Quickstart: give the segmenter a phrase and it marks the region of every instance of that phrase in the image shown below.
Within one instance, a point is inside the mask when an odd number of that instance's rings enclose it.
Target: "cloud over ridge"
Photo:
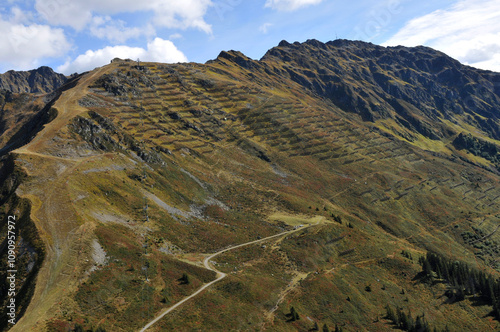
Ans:
[[[0,38],[0,62],[10,65],[22,70],[31,69],[40,65],[40,61],[45,58],[57,57],[61,54],[65,54],[69,50],[71,46],[66,37],[63,30],[58,28],[53,28],[47,25],[33,24],[22,24],[5,21],[0,18],[0,34],[5,37]]]
[[[496,0],[461,0],[447,9],[440,9],[423,16],[412,19],[392,37],[383,44],[387,46],[403,45],[408,46],[426,45],[437,49],[465,63],[476,67],[495,70],[500,72],[500,2]]]
[[[187,58],[171,41],[162,39],[157,37],[152,41],[148,43],[146,49],[138,47],[131,47],[123,45],[115,46],[108,46],[98,50],[89,50],[82,54],[72,61],[68,61],[64,64],[58,67],[57,71],[67,74],[78,72],[80,73],[106,64],[116,57],[124,59],[130,58],[134,60],[139,59],[143,61],[160,62],[167,63],[188,62]]]

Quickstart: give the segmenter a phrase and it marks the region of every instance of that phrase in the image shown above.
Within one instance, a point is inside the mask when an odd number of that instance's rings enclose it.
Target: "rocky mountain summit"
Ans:
[[[37,69],[26,71],[14,71],[12,70],[0,75],[0,89],[1,89],[15,93],[28,93],[43,94],[52,92],[64,84],[68,79],[65,75],[54,72],[50,67],[42,66]]]
[[[333,103],[346,111],[357,113],[365,120],[370,121],[392,119],[402,126],[403,131],[399,133],[412,140],[418,133],[436,141],[454,134],[454,130],[444,122],[462,122],[482,129],[492,138],[500,140],[500,73],[476,69],[462,64],[443,53],[427,47],[384,47],[359,41],[339,40],[323,43],[316,40],[309,40],[304,43],[290,43],[283,41],[276,47],[269,50],[260,62],[277,64],[274,69],[277,75],[288,77],[322,97],[330,99]]]

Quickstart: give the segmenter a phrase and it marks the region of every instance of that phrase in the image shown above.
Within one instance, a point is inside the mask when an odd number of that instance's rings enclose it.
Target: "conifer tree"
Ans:
[[[423,271],[427,276],[431,275],[432,272],[432,268],[430,263],[429,260],[425,259],[423,262],[423,267],[422,265]]]
[[[84,328],[79,324],[76,324],[73,330],[75,332],[84,332]]]
[[[401,310],[400,321],[400,328],[407,331],[409,330],[409,325],[408,316],[402,311]]]
[[[183,284],[188,284],[190,283],[190,279],[188,275],[189,274],[183,273],[183,274],[181,278],[182,279],[180,279]]]
[[[422,331],[422,330],[424,326],[424,324],[423,324],[421,316],[417,316],[415,323],[415,325],[414,329],[417,331]]]
[[[388,305],[386,305],[386,318],[390,320],[397,325],[398,324],[397,319],[397,317],[394,312],[392,308]]]

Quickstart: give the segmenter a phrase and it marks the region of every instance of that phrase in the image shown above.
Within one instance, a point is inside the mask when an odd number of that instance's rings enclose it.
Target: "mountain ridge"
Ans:
[[[38,279],[18,279],[34,295],[20,306],[26,313],[12,330],[67,331],[75,328],[138,331],[157,315],[215,280],[215,273],[204,268],[205,259],[226,248],[267,238],[272,240],[221,253],[211,265],[226,276],[152,326],[151,331],[192,329],[223,330],[230,326],[242,330],[303,331],[318,325],[343,325],[345,330],[388,331],[394,325],[383,316],[386,305],[427,317],[431,327],[461,326],[466,330],[498,328],[493,304],[481,302],[465,287],[462,301],[457,299],[461,287],[435,274],[434,283],[424,278],[418,261],[432,251],[498,277],[500,184],[497,168],[496,109],[495,73],[475,87],[472,71],[427,48],[416,50],[428,56],[419,63],[406,48],[396,49],[404,55],[383,60],[386,49],[360,42],[336,41],[328,43],[310,41],[303,43],[282,42],[260,60],[252,60],[236,50],[224,52],[205,64],[189,63],[173,64],[116,61],[86,73],[61,90],[50,105],[54,115],[37,125],[45,125],[30,142],[4,156],[2,198],[1,216],[20,211],[31,219],[19,229],[27,252],[23,259],[36,262]],[[15,115],[18,105],[38,104],[26,121],[44,109],[43,96],[22,99],[23,93],[6,97],[5,110]],[[464,98],[470,97],[479,107],[456,102],[463,112],[457,112],[452,103],[436,103],[457,89],[454,74],[464,86]],[[20,278],[33,273],[26,261],[20,262]],[[429,93],[430,76],[436,78],[435,88]],[[270,237],[294,229],[293,235]]]
[[[430,129],[429,122],[433,117],[450,118],[461,113],[474,117],[476,113],[495,121],[497,126],[482,121],[475,117],[475,125],[480,127],[492,137],[498,140],[500,136],[499,127],[500,111],[487,105],[498,104],[500,96],[500,74],[465,66],[441,52],[423,46],[411,48],[401,46],[393,47],[382,47],[367,43],[338,40],[324,44],[315,40],[310,40],[302,44],[281,43],[277,48],[273,48],[264,55],[263,60],[272,60],[273,56],[283,60],[292,59],[291,65],[301,68],[312,55],[308,48],[310,45],[321,52],[319,65],[328,77],[327,81],[312,77],[313,85],[309,88],[322,96],[329,97],[334,103],[343,108],[359,114],[366,120],[372,121],[378,118],[393,118],[409,129],[415,130],[432,139],[438,138]],[[363,82],[367,91],[376,91],[373,95],[351,90],[354,82]],[[411,114],[419,111],[428,121],[422,121]],[[337,57],[351,61],[341,65],[334,59]],[[416,104],[417,109],[410,109],[404,102]],[[416,94],[412,85],[420,86],[420,95]],[[465,91],[457,92],[459,86],[469,86]],[[445,130],[440,130],[439,137],[447,136]],[[304,81],[304,73],[295,77]],[[486,90],[478,97],[477,90]],[[343,84],[346,79],[350,79],[349,85]],[[342,101],[346,94],[348,102]],[[431,114],[423,114],[427,109]],[[356,59],[374,59],[369,61]],[[332,85],[325,82],[337,82]],[[335,56],[327,57],[334,52]],[[294,53],[292,57],[287,53]],[[397,115],[387,113],[391,111]]]
[[[37,69],[26,71],[18,71],[10,70],[0,75],[0,89],[1,89],[15,93],[30,93],[43,94],[52,92],[64,84],[68,79],[65,75],[54,72],[52,68],[46,66],[42,66]]]

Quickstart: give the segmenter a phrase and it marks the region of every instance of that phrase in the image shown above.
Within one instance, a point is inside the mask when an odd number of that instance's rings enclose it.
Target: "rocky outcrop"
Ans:
[[[0,224],[0,250],[2,254],[0,264],[5,267],[9,266],[7,253],[9,244],[17,248],[15,259],[15,281],[16,287],[15,294],[16,322],[26,311],[34,292],[37,274],[45,257],[45,248],[34,223],[31,219],[31,206],[29,200],[21,198],[16,194],[16,190],[27,175],[15,164],[13,156],[2,156],[0,160],[0,206],[2,206],[2,220]],[[6,283],[0,289],[0,330],[5,330],[9,324],[8,305],[12,296],[8,294],[12,291]],[[0,273],[1,280],[10,280],[6,277],[12,277],[12,273],[8,272],[8,268],[4,268]],[[7,231],[12,229],[8,227],[8,220],[15,219],[14,237]]]
[[[283,41],[276,47],[268,51],[260,62],[272,66],[275,74],[284,75],[316,94],[329,99],[335,104],[345,111],[357,113],[366,121],[375,121],[379,119],[392,118],[410,131],[415,131],[431,139],[439,139],[453,134],[447,130],[441,120],[451,120],[458,114],[470,125],[479,127],[492,138],[499,139],[500,110],[495,106],[500,104],[500,74],[466,66],[442,53],[427,47],[384,47],[359,41],[337,40],[325,43],[314,40],[309,40],[304,43],[290,43]],[[239,64],[243,62],[240,57],[223,57],[232,60]],[[245,67],[252,67],[245,63]]]
[[[464,149],[473,154],[484,158],[490,161],[500,170],[500,146],[494,144],[481,139],[475,137],[470,134],[466,134],[460,133],[453,141],[452,143],[454,147],[461,150]]]
[[[68,79],[65,75],[54,72],[50,67],[43,66],[37,69],[28,71],[14,71],[12,70],[0,75],[0,88],[15,93],[49,93],[55,90],[64,84]]]
[[[130,151],[134,153],[145,162],[154,163],[162,163],[161,159],[156,152],[146,148],[139,142],[123,132],[118,128],[108,119],[91,110],[88,114],[90,118],[79,116],[75,117],[69,125],[71,131],[78,135],[94,149],[104,151],[120,151],[124,153],[129,153]]]

